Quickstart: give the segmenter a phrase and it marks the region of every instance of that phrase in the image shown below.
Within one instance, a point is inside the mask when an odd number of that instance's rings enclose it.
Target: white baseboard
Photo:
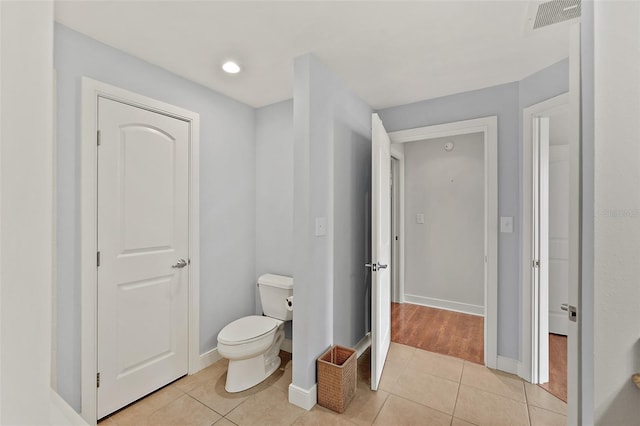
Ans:
[[[309,390],[303,389],[292,384],[290,384],[288,390],[289,388],[289,402],[292,404],[304,409],[308,411],[312,409],[317,403],[317,384],[314,384]]]
[[[485,313],[484,307],[479,305],[475,305],[451,301],[408,294],[405,294],[404,300],[409,303],[441,309],[484,317]]]
[[[292,353],[292,340],[288,338],[285,338],[282,343],[281,346],[281,350],[287,352]]]
[[[360,357],[366,350],[371,344],[371,334],[369,331],[355,346],[355,348],[357,352],[357,356]]]
[[[214,348],[200,355],[199,360],[198,370],[190,373],[193,374],[203,369],[208,367],[223,358],[218,352],[217,348]]]
[[[521,365],[520,361],[511,358],[500,356],[497,357],[496,369],[501,371],[520,376]]]

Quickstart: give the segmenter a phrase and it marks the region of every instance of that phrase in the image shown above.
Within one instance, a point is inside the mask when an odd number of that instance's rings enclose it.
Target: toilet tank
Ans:
[[[280,320],[287,321],[292,319],[292,311],[288,309],[287,298],[293,295],[293,277],[271,274],[263,274],[258,279],[258,284],[262,307],[265,315]]]

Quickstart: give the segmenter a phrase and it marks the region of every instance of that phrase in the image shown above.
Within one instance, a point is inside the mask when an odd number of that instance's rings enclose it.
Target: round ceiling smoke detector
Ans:
[[[452,151],[454,148],[454,143],[451,141],[447,141],[444,145],[444,150],[448,152]]]
[[[231,74],[235,74],[239,73],[241,69],[239,65],[236,62],[232,61],[227,61],[222,65],[222,69],[227,73]]]

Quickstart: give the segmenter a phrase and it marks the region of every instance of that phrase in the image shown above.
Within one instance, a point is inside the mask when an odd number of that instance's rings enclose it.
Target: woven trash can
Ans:
[[[353,349],[335,345],[317,359],[317,365],[318,384],[317,391],[317,401],[319,405],[332,410],[338,413],[343,413],[355,395],[357,383],[357,352]]]

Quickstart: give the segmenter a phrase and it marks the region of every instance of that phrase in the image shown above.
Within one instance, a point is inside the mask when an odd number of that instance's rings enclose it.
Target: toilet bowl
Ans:
[[[279,351],[284,335],[284,321],[264,316],[249,316],[238,319],[226,326],[218,335],[218,352],[223,357],[229,359],[229,363],[225,388],[229,392],[240,392],[256,385],[272,374],[280,365]]]
[[[258,283],[265,316],[252,315],[235,320],[223,328],[218,335],[218,351],[221,356],[229,360],[225,390],[230,393],[239,392],[250,388],[260,383],[276,371],[282,362],[279,356],[280,347],[285,336],[284,329],[284,323],[292,317],[291,309],[286,298],[292,295],[293,282],[291,278],[269,274],[265,274],[259,278]]]

